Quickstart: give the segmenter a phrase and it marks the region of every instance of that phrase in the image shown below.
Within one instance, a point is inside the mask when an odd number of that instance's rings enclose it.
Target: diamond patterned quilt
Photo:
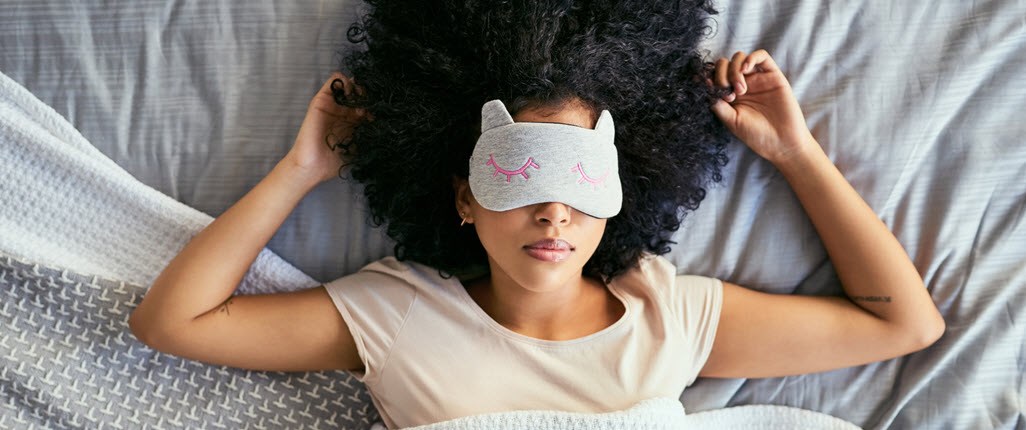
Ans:
[[[252,371],[203,363],[168,355],[151,349],[133,337],[127,326],[127,318],[146,291],[142,286],[80,274],[23,261],[9,255],[0,255],[0,331],[6,335],[0,337],[0,429],[39,429],[87,428],[133,429],[187,428],[196,429],[368,429],[379,417],[364,386],[345,371],[289,373]]]

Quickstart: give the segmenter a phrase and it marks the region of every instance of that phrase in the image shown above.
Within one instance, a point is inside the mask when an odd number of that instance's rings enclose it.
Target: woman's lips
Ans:
[[[524,246],[525,248],[548,249],[558,249],[573,250],[574,246],[565,240],[557,238],[545,238]]]
[[[539,260],[550,262],[558,262],[567,259],[574,249],[570,243],[562,239],[556,238],[545,238],[524,246],[523,249],[531,256]]]
[[[567,259],[573,251],[569,249],[546,249],[540,248],[524,247],[525,252],[532,257],[542,261],[551,262],[558,262]]]

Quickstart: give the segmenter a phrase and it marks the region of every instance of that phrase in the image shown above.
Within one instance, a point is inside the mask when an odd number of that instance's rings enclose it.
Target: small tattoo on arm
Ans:
[[[891,303],[891,296],[852,296],[852,300],[858,301],[871,302],[876,302]]]
[[[219,312],[223,312],[227,313],[227,316],[230,316],[230,312],[228,308],[228,306],[231,302],[232,301],[232,297],[230,297],[222,304],[219,310]]]

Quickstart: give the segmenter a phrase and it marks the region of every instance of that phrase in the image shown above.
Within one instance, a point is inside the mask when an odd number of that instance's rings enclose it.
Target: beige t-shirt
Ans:
[[[433,267],[387,257],[364,266],[360,271],[324,285],[351,331],[366,371],[353,374],[368,387],[374,403],[389,429],[428,424],[470,415],[519,410],[554,410],[597,413],[626,409],[641,400],[654,397],[679,397],[685,387],[693,383],[709,355],[720,314],[723,284],[715,278],[677,275],[675,266],[664,257],[646,254],[639,267],[613,279],[608,284],[612,293],[624,303],[625,313],[616,323],[594,334],[567,341],[549,341],[521,335],[497,323],[475,303],[457,278],[443,279]]]

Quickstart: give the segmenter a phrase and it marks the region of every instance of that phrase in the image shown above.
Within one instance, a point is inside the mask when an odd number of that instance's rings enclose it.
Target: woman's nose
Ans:
[[[549,202],[539,204],[535,213],[535,218],[538,223],[548,223],[554,225],[565,225],[570,224],[572,208],[565,204],[557,202]]]

